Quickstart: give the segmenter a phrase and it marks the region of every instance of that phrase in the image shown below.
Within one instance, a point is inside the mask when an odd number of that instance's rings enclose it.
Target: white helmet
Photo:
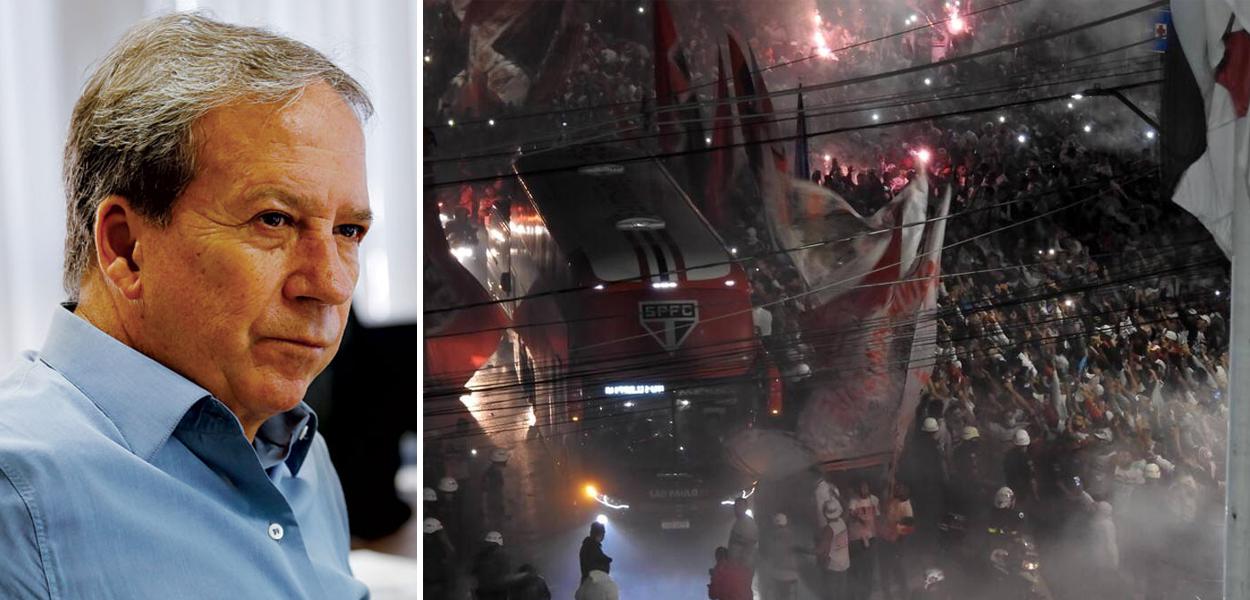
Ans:
[[[425,502],[433,502],[437,501],[437,494],[434,488],[425,487],[423,491],[423,498]]]
[[[825,502],[823,510],[824,515],[827,520],[832,521],[841,518],[843,510],[841,504],[835,499],[831,499]]]
[[[925,570],[924,579],[924,589],[928,589],[940,582],[944,581],[945,577],[944,572],[939,568],[930,568]]]
[[[503,544],[503,539],[502,534],[497,531],[489,531],[485,536],[484,541],[489,543],[493,543],[502,546]]]
[[[492,463],[505,463],[510,459],[510,454],[508,450],[501,448],[496,448],[491,454],[490,459]]]
[[[456,479],[448,476],[449,477],[444,477],[439,481],[438,490],[447,493],[453,493],[458,491],[459,486]]]
[[[972,426],[966,426],[963,430],[962,435],[962,439],[966,441],[979,438],[980,436],[979,431],[976,427]]]
[[[938,432],[939,428],[938,423],[936,419],[932,417],[928,417],[923,420],[922,426],[922,431],[928,433]]]
[[[996,548],[991,551],[990,556],[991,563],[997,568],[1005,570],[1007,566],[1007,562],[1010,555],[1006,549],[1000,548]]]
[[[432,534],[443,529],[441,522],[435,518],[430,517],[424,519],[423,526],[423,530],[425,534]]]
[[[1031,440],[1030,435],[1026,429],[1017,429],[1014,434],[1014,445],[1022,447],[1031,445]]]
[[[774,517],[774,524],[779,527],[784,527],[788,525],[788,520],[787,516],[783,513],[777,513]]]
[[[1148,479],[1161,479],[1161,470],[1158,464],[1154,463],[1149,463],[1145,465],[1144,472],[1144,476]]]
[[[1014,503],[1014,493],[1011,488],[1004,486],[997,491],[994,498],[994,506],[999,509],[1006,509],[1011,507]]]

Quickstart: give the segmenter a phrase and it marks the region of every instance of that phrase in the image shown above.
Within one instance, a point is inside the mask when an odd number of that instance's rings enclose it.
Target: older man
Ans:
[[[64,161],[68,206],[65,283],[71,301],[57,310],[42,350],[28,353],[0,382],[0,591],[3,598],[363,598],[368,590],[350,574],[349,535],[341,489],[312,411],[301,401],[311,380],[326,367],[340,344],[358,271],[357,250],[370,222],[361,121],[371,114],[371,104],[358,83],[312,48],[263,31],[219,23],[197,15],[174,14],[140,24],[124,38],[93,74],[73,112]]]

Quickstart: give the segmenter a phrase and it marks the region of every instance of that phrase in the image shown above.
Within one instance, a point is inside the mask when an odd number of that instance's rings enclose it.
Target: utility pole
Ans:
[[[1244,404],[1250,400],[1250,207],[1236,206],[1233,211],[1232,256],[1232,287],[1230,329],[1230,367],[1228,409],[1228,450],[1226,476],[1226,530],[1224,564],[1224,599],[1229,600],[1250,600],[1250,511],[1250,437],[1250,407]]]

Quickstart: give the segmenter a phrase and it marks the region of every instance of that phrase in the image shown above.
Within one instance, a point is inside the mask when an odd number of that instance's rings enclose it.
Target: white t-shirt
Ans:
[[[729,541],[730,556],[745,564],[749,564],[758,541],[758,526],[753,518],[744,515],[736,519],[731,530]]]
[[[829,564],[830,569],[836,572],[844,572],[848,570],[850,565],[849,548],[849,540],[847,532],[847,525],[842,519],[838,519],[827,525],[833,529],[833,541],[830,547]]]
[[[816,507],[817,518],[816,523],[821,524],[825,523],[824,510],[825,504],[830,500],[837,498],[836,490],[828,481],[823,478],[817,482],[815,491]]]
[[[753,307],[752,312],[753,322],[761,337],[766,337],[772,335],[772,325],[773,317],[771,313],[768,309],[761,307]]]

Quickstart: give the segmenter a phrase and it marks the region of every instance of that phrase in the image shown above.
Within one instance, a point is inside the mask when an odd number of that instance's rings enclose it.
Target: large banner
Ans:
[[[818,463],[830,468],[851,468],[888,464],[900,451],[932,366],[936,339],[935,315],[941,256],[950,196],[949,188],[929,220],[925,220],[930,188],[923,172],[889,204],[867,219],[857,214],[841,197],[821,187],[795,181],[796,217],[778,229],[784,245],[803,249],[794,253],[795,262],[810,292],[808,309],[803,313],[803,342],[813,348],[807,358],[813,372],[794,432],[750,430],[734,440],[730,452],[738,467],[764,478],[781,478]]]

